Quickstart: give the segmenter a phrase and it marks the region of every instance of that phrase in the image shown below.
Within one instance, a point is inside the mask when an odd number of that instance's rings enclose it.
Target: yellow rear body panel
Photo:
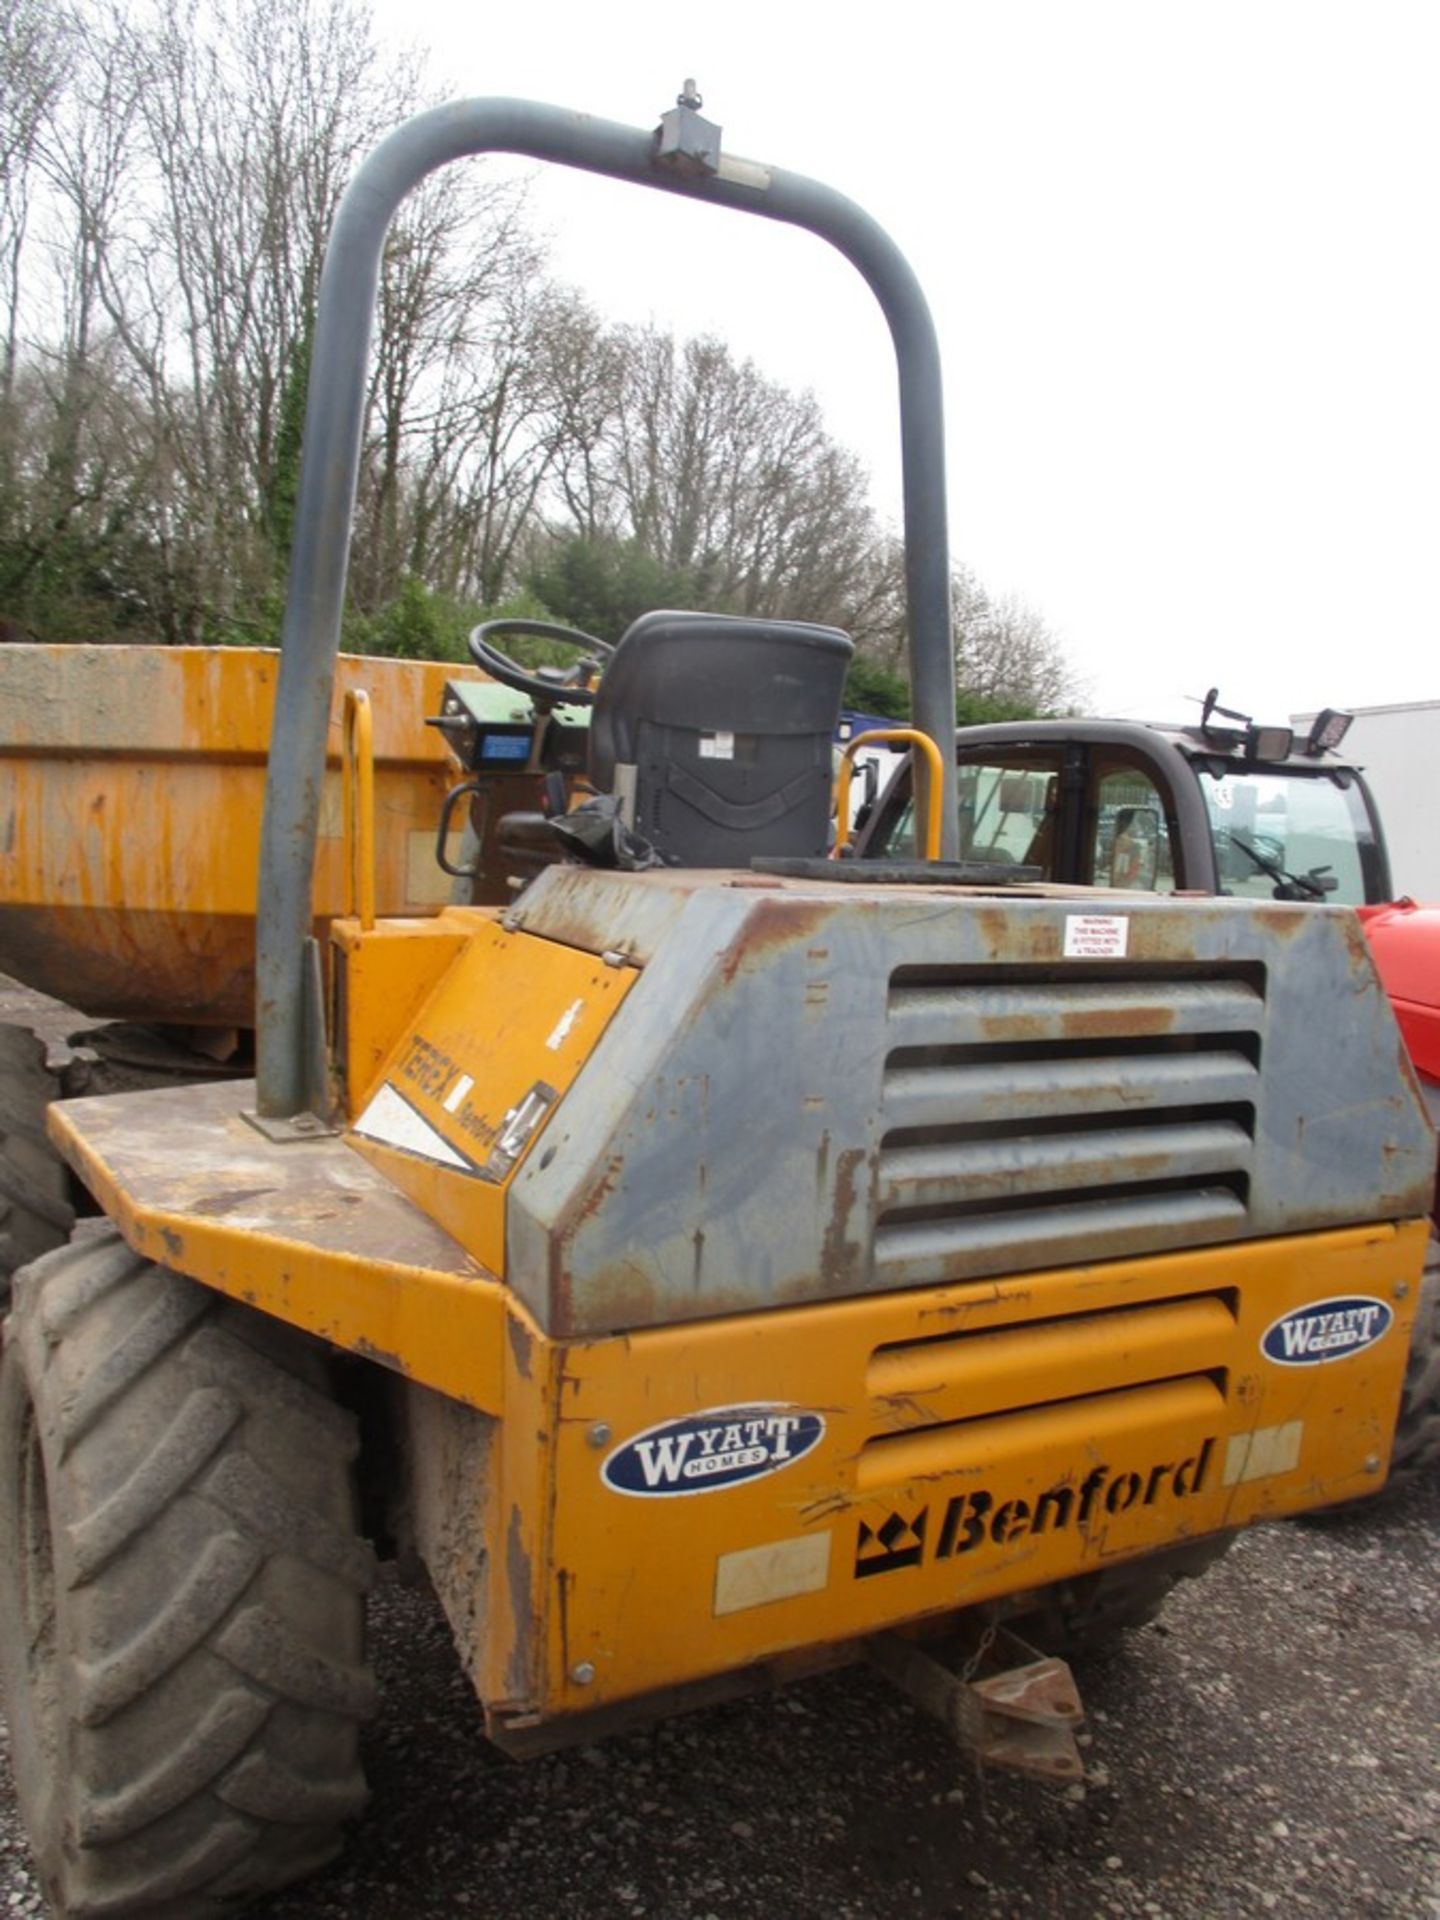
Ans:
[[[1043,1585],[1188,1538],[1372,1491],[1384,1479],[1427,1228],[1419,1222],[1031,1275],[1019,1281],[841,1303],[531,1353],[529,1380],[510,1377],[546,1428],[555,1477],[548,1501],[517,1519],[536,1566],[551,1569],[549,1591],[533,1596],[548,1624],[535,1704],[545,1712],[571,1710]],[[713,1408],[702,1430],[745,1424],[736,1407],[818,1414],[824,1433],[805,1455],[743,1484],[652,1494],[615,1493],[602,1477],[605,1461],[636,1438],[672,1422],[671,1464],[699,1413]],[[1386,1301],[1395,1315],[1383,1339],[1325,1365],[1277,1366],[1261,1352],[1266,1329],[1290,1309],[1333,1297]],[[589,1665],[596,1677],[581,1687],[569,1676]],[[661,1472],[655,1439],[647,1463]]]

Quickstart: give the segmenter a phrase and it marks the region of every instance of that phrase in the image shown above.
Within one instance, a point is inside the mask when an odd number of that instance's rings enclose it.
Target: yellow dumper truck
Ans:
[[[831,740],[849,642],[827,627],[660,612],[638,621],[607,660],[564,678],[565,698],[591,702],[588,800],[562,817],[509,819],[496,844],[524,850],[529,884],[494,903],[381,915],[368,883],[377,837],[362,737],[339,863],[358,883],[318,938],[312,892],[373,291],[385,226],[404,191],[446,159],[500,147],[808,227],[854,260],[882,303],[898,348],[916,723],[941,744],[954,728],[940,389],[933,328],[905,261],[860,209],[807,179],[733,157],[687,99],[652,134],[510,99],[440,108],[401,129],[365,164],[342,205],[325,272],[260,852],[254,1078],[60,1102],[51,1134],[105,1220],[18,1274],[0,1378],[0,1659],[20,1800],[49,1901],[67,1916],[222,1913],[326,1859],[363,1797],[357,1729],[374,1701],[361,1624],[377,1541],[421,1560],[444,1606],[494,1741],[519,1755],[733,1691],[868,1657],[938,1709],[982,1755],[1073,1778],[1076,1699],[1065,1668],[1010,1640],[1010,1623],[1070,1639],[1138,1614],[1248,1522],[1362,1495],[1384,1482],[1427,1234],[1435,1144],[1355,918],[1335,909],[1005,884],[956,860],[953,754],[935,782],[939,858],[877,869],[827,858]],[[539,776],[554,745],[555,683],[541,681],[526,723],[496,729],[455,678],[435,704],[476,810],[518,763]],[[181,833],[185,823],[132,797],[140,834]],[[534,678],[482,637],[491,671]]]

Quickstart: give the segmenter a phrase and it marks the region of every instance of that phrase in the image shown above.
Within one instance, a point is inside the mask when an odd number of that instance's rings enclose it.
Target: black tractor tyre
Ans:
[[[375,1569],[370,1547],[355,1535],[354,1422],[326,1392],[326,1358],[318,1343],[134,1254],[107,1224],[19,1273],[0,1366],[0,1665],[19,1802],[50,1911],[69,1920],[198,1920],[232,1911],[317,1867],[339,1849],[342,1825],[366,1799],[358,1758],[358,1727],[374,1706],[374,1684],[363,1658],[363,1605]]]
[[[1387,1491],[1403,1490],[1440,1458],[1440,1236],[1432,1233],[1421,1281],[1402,1396]]]
[[[46,1136],[45,1110],[59,1091],[58,1079],[47,1066],[45,1043],[28,1028],[0,1023],[0,1312],[15,1270],[67,1241],[75,1221],[69,1170]]]
[[[1200,1575],[1226,1554],[1236,1537],[1232,1532],[1207,1536],[1152,1555],[1126,1561],[1054,1585],[1026,1602],[1024,1614],[1014,1622],[1019,1633],[1046,1653],[1065,1658],[1081,1658],[1112,1645],[1118,1635],[1152,1623],[1179,1581]]]

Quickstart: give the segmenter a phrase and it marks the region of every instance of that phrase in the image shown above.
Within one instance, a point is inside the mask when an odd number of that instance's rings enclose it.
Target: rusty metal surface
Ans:
[[[325,1133],[281,1145],[268,1140],[242,1116],[254,1107],[254,1082],[230,1081],[56,1103],[49,1111],[50,1135],[80,1177],[137,1251],[321,1337],[489,1412],[502,1406],[508,1303],[499,1281],[341,1140]]]
[[[1435,1145],[1357,921],[1347,911],[1239,902],[929,888],[884,890],[718,874],[545,874],[514,916],[528,930],[596,953],[619,947],[644,966],[636,987],[551,1121],[545,1158],[517,1176],[507,1206],[507,1278],[550,1332],[589,1334],[848,1295],[1427,1213]],[[1122,956],[1067,958],[1074,920],[1101,912],[1124,931]]]
[[[892,1634],[877,1635],[866,1647],[872,1663],[948,1731],[979,1765],[1015,1771],[1062,1786],[1083,1778],[1084,1769],[1073,1732],[1084,1718],[1074,1678],[1064,1661],[1042,1656],[1012,1636],[990,1629],[972,1646],[962,1646],[957,1656],[963,1663],[959,1672],[923,1646]]]
[[[493,1459],[499,1428],[497,1420],[411,1382],[404,1387],[401,1443],[405,1465],[405,1523],[413,1532],[413,1541],[405,1541],[419,1556],[447,1616],[464,1669],[478,1688],[482,1656],[491,1628],[488,1570],[492,1547],[486,1507],[494,1485]]]
[[[1073,1676],[1065,1662],[1057,1658],[1032,1657],[1024,1664],[970,1682],[985,1706],[1012,1719],[1043,1725],[1079,1723],[1083,1716]]]
[[[253,1025],[255,921],[260,807],[278,661],[266,650],[139,647],[17,646],[0,649],[0,962],[8,972],[96,1016],[218,1026]],[[443,741],[424,721],[438,706],[448,669],[439,663],[348,659],[341,663],[322,806],[321,852],[313,898],[318,932],[344,907],[346,871],[340,792],[341,701],[362,685],[374,691],[377,904],[386,912],[429,913],[445,902],[450,885],[433,858],[435,828],[448,775]]]
[[[333,1135],[280,1146],[267,1141],[243,1116],[254,1104],[254,1081],[232,1081],[68,1101],[51,1110],[51,1124],[73,1165],[79,1153],[100,1160],[135,1211],[173,1218],[182,1238],[189,1223],[221,1222],[241,1246],[252,1234],[347,1258],[362,1258],[463,1277],[481,1277],[480,1266],[357,1154]]]
[[[0,659],[0,754],[106,756],[194,754],[264,760],[268,750],[279,667],[276,649],[129,645],[8,645]],[[337,663],[337,690],[331,716],[328,759],[338,766],[341,746],[340,710],[345,692],[360,686],[375,691],[375,753],[382,760],[427,766],[443,757],[436,733],[424,725],[428,714],[437,711],[445,680],[484,678],[469,665],[344,656]]]
[[[642,966],[652,960],[696,892],[742,877],[695,871],[624,874],[567,866],[551,866],[540,874],[507,916],[507,925],[587,951],[612,951]]]
[[[553,865],[539,875],[506,918],[515,927],[588,951],[611,950],[642,966],[655,957],[694,894],[719,889],[752,898],[807,899],[817,891],[815,881],[741,870],[664,870],[630,873]],[[952,900],[999,902],[1000,912],[1014,899],[1077,899],[1075,888],[1032,882],[1014,887],[938,885],[899,890],[852,877],[842,891],[896,908],[920,899],[930,907]],[[1129,907],[1136,900],[1133,891],[1088,888],[1083,895],[1095,912]],[[842,890],[838,879],[827,888],[832,898]]]

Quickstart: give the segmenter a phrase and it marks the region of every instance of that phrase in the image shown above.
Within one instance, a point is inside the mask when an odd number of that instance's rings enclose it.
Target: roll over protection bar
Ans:
[[[539,103],[501,97],[455,102],[418,115],[385,139],[364,162],[340,202],[321,277],[306,414],[302,466],[262,828],[257,927],[257,1103],[261,1116],[286,1119],[323,1096],[314,1084],[317,1043],[313,962],[307,962],[314,860],[362,434],[368,360],[384,239],[399,202],[426,176],[449,161],[496,150],[539,159],[697,199],[804,228],[830,243],[857,268],[877,298],[891,330],[899,376],[908,625],[915,720],[940,748],[944,778],[942,860],[958,858],[954,752],[955,680],[951,639],[941,371],[934,327],[919,281],[880,225],[844,195],[803,176],[723,155],[717,129],[697,117],[688,87],[657,131],[640,130]]]

